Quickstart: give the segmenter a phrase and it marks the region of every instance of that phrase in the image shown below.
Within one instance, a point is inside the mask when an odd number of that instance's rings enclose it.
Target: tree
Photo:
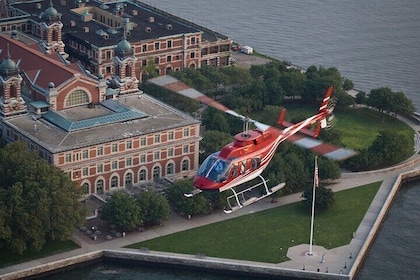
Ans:
[[[51,165],[40,159],[33,152],[27,151],[25,143],[21,142],[7,144],[5,148],[0,150],[0,203],[3,207],[0,207],[0,245],[20,254],[29,250],[38,251],[50,240],[66,240],[70,238],[76,226],[82,226],[86,216],[86,210],[78,200],[81,196],[77,184],[71,181],[68,175],[64,174],[58,167]]]
[[[143,224],[147,226],[148,225],[157,225],[161,223],[169,218],[170,211],[170,207],[167,199],[160,193],[153,191],[148,191],[146,192],[140,192],[136,197],[136,201],[139,207],[143,217]]]
[[[125,230],[131,230],[135,228],[143,223],[143,216],[140,210],[139,205],[135,202],[134,198],[129,195],[125,193],[119,192],[115,192],[106,202],[102,207],[101,218],[105,220],[110,223],[114,224],[121,227]]]
[[[190,193],[194,188],[192,184],[191,180],[182,180],[176,182],[170,186],[166,189],[166,194],[171,205],[178,211],[186,216],[190,216],[205,213],[210,213],[212,209],[211,203],[207,200],[205,196],[199,194],[189,198],[185,197],[184,193]]]
[[[233,137],[228,133],[222,132],[215,130],[207,130],[203,135],[203,139],[200,143],[200,161],[204,160],[208,156],[213,153],[220,150],[222,147],[229,143],[233,141]]]
[[[327,210],[333,205],[334,201],[334,194],[331,189],[323,187],[318,187],[315,191],[315,205],[314,207],[316,211],[325,211]],[[303,200],[303,204],[306,209],[311,209],[312,205],[313,197],[313,187],[312,187],[305,190],[302,195]]]

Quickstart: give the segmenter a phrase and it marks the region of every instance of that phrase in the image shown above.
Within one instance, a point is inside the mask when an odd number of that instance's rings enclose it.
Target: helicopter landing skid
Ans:
[[[195,195],[196,195],[202,192],[203,191],[199,189],[195,189],[189,193],[184,193],[184,196],[189,198],[194,196]]]
[[[248,188],[239,192],[237,192],[232,188],[233,195],[227,197],[227,200],[229,208],[223,211],[228,214],[240,209],[241,208],[256,202],[276,192],[284,187],[286,183],[281,183],[275,186],[268,190],[267,184],[268,180],[265,180],[260,174],[259,176],[262,180],[262,182]],[[253,196],[249,198],[245,198],[245,194],[251,193],[253,189],[254,189],[262,185],[264,185],[265,191],[264,195],[258,196]],[[233,198],[236,204],[232,206],[231,201]]]

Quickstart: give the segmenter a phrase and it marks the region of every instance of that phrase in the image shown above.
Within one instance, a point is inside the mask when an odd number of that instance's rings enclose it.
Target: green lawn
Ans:
[[[4,267],[36,259],[44,257],[66,251],[68,251],[79,248],[75,243],[69,240],[70,241],[56,241],[52,242],[52,241],[48,242],[43,249],[39,252],[28,252],[21,255],[12,253],[9,251],[4,249],[0,250],[0,267]]]
[[[216,257],[273,263],[278,263],[288,260],[286,254],[289,247],[298,244],[309,243],[310,219],[310,211],[304,211],[300,202],[283,206],[277,208],[224,221],[135,244],[128,246],[132,248],[146,247],[152,250],[190,254],[203,254]],[[337,247],[348,244],[366,212],[381,183],[378,182],[356,188],[335,193],[335,205],[328,211],[315,216],[314,238],[316,244],[329,248]]]
[[[414,133],[411,127],[395,118],[377,111],[364,108],[360,109],[347,109],[335,108],[334,115],[337,120],[335,127],[341,133],[344,145],[349,148],[354,149],[361,149],[369,147],[381,130],[391,129],[392,130],[409,135],[413,139],[412,135]],[[287,108],[286,119],[290,120],[294,118],[303,116],[308,117],[317,113],[317,107],[313,105],[297,104],[286,104],[285,107]],[[271,112],[260,112],[252,115],[252,118],[256,119],[271,125],[275,125],[278,116],[273,116]]]

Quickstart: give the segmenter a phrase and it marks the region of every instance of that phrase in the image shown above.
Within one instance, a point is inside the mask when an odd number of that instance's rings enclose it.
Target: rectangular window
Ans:
[[[146,137],[142,137],[140,140],[140,145],[142,146],[146,146]]]
[[[167,58],[167,62],[171,62],[172,60],[172,56],[168,55]]]
[[[157,133],[154,137],[154,142],[156,143],[160,143],[160,135],[158,134]]]
[[[186,137],[190,136],[189,135],[189,128],[184,128],[183,132],[183,136]]]
[[[142,61],[142,66],[147,66],[147,61],[148,60],[144,59]]]
[[[167,152],[168,156],[169,157],[173,157],[174,155],[174,149],[173,148],[169,148]]]
[[[130,140],[129,139],[126,143],[126,149],[131,149],[132,147],[132,141]]]
[[[118,152],[118,144],[117,143],[113,143],[112,146],[112,151],[113,153]]]
[[[191,52],[193,53],[190,53],[190,58],[193,59],[195,58],[195,52]]]
[[[84,177],[88,176],[89,174],[89,169],[86,167],[85,166],[82,170],[82,173]]]
[[[70,163],[71,162],[71,158],[72,158],[70,153],[69,153],[65,155],[65,161],[66,163]]]
[[[132,166],[132,158],[126,158],[126,165],[127,167]]]
[[[172,48],[172,40],[168,40],[167,43],[167,48]]]
[[[89,157],[89,151],[87,150],[83,150],[82,155],[83,153],[83,159],[88,159]]]
[[[154,64],[158,65],[160,61],[159,58],[160,57],[155,57],[154,60]]]
[[[161,43],[157,42],[155,44],[155,50],[159,50],[160,48],[160,44]]]
[[[173,131],[169,131],[168,134],[168,140],[174,140],[174,132]]]
[[[116,161],[112,161],[112,166],[110,167],[114,170],[118,169],[118,162]]]
[[[98,147],[97,150],[97,156],[99,156],[103,155],[103,147]]]
[[[147,52],[147,45],[145,44],[143,45],[142,46],[142,52]]]
[[[155,151],[154,154],[154,160],[159,160],[160,158],[160,152],[159,151]]]
[[[189,145],[184,145],[183,148],[183,153],[185,154],[189,153]]]
[[[102,173],[103,171],[103,164],[98,164],[97,167],[97,173]]]
[[[147,155],[144,154],[140,155],[140,163],[146,163],[146,156]]]

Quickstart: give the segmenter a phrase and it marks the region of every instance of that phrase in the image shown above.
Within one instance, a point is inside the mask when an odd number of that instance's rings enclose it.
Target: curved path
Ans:
[[[329,250],[319,246],[314,246],[312,257],[306,254],[309,248],[307,244],[303,244],[289,248],[287,256],[292,260],[278,264],[264,264],[258,263],[258,265],[302,271],[318,273],[339,278],[348,279],[354,276],[355,271],[350,271],[371,232],[377,217],[381,214],[382,207],[387,200],[397,178],[402,173],[409,172],[417,169],[420,165],[420,157],[417,153],[420,149],[420,141],[416,141],[415,153],[411,158],[396,166],[380,170],[355,173],[343,173],[341,178],[331,186],[333,191],[339,191],[379,181],[383,182],[369,209],[355,234],[350,244]],[[94,241],[86,238],[77,230],[73,235],[73,239],[80,244],[81,248],[74,250],[0,269],[0,279],[16,279],[19,271],[29,275],[40,267],[47,265],[51,267],[66,260],[69,265],[80,256],[84,256],[88,259],[95,257],[90,253],[105,250],[130,250],[121,248],[127,245],[139,242],[196,227],[283,205],[296,202],[301,200],[301,194],[297,193],[279,198],[277,203],[270,203],[270,199],[266,199],[228,215],[221,211],[217,213],[188,220],[173,214],[164,225],[146,231],[129,233],[123,237],[105,241]],[[417,132],[420,130],[420,126],[406,119],[398,117],[414,128],[416,132],[416,139],[420,139]],[[243,263],[242,261],[228,260],[221,260],[227,262]]]

